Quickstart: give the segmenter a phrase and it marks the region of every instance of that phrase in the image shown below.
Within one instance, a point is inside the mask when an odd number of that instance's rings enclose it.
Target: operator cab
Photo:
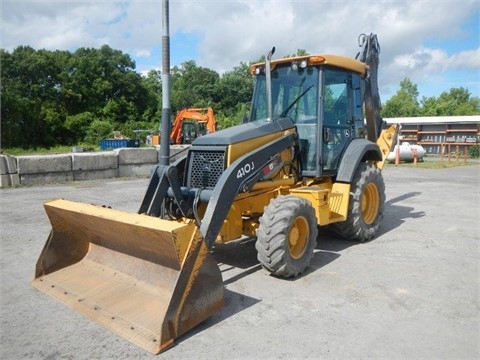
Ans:
[[[194,121],[190,120],[191,121],[185,120],[182,124],[182,129],[181,134],[182,132],[180,143],[183,144],[191,144],[197,137],[203,136],[207,134],[207,130],[205,122]]]
[[[276,60],[271,63],[271,76],[272,120],[288,117],[295,123],[299,135],[300,157],[302,172],[302,176],[313,177],[336,174],[343,152],[351,140],[364,135],[364,125],[362,104],[361,75],[367,70],[364,64],[355,60],[334,56],[306,56],[296,58]],[[256,82],[252,104],[250,122],[268,118],[267,98],[267,81],[263,64],[252,65],[251,72],[256,75]]]

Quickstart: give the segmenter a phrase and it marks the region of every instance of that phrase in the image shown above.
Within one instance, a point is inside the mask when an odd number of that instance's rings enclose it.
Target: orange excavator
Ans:
[[[209,107],[207,108],[191,108],[180,110],[177,115],[172,125],[172,130],[170,134],[170,140],[171,144],[189,144],[198,137],[205,135],[208,133],[212,133],[216,131],[216,122],[213,109]]]

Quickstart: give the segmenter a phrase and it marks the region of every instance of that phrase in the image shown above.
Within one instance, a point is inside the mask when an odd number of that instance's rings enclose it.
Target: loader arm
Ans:
[[[212,247],[234,200],[236,196],[244,187],[249,188],[256,182],[258,172],[262,170],[277,154],[294,144],[295,133],[290,133],[253,151],[239,158],[228,167],[223,173],[213,191],[200,227],[200,231],[204,238],[208,248]],[[248,164],[255,169],[247,175],[249,176],[240,176],[241,170]]]
[[[153,170],[147,190],[145,194],[138,212],[140,214],[145,214],[157,217],[161,216],[161,211],[162,203],[170,186],[169,179],[166,172],[167,169],[173,167],[177,169],[184,169],[185,166],[186,156],[184,156],[177,160],[171,165],[157,165]]]
[[[245,189],[250,189],[258,179],[258,173],[279,153],[295,143],[295,133],[289,133],[238,158],[223,172],[213,190],[203,189],[190,189],[180,186],[177,174],[177,167],[184,168],[184,158],[169,166],[158,166],[152,177],[144,199],[138,213],[144,213],[157,217],[161,215],[161,208],[166,198],[173,198],[176,204],[184,217],[194,212],[191,204],[185,200],[189,195],[198,199],[203,202],[208,202],[205,214],[199,225],[201,233],[209,249],[213,246],[225,219],[236,196]],[[252,170],[247,173],[243,170],[247,166]]]

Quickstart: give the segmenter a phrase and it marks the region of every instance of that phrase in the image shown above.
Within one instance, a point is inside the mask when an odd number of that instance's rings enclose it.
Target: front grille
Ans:
[[[187,186],[191,188],[202,188],[213,189],[217,183],[224,170],[225,160],[225,153],[224,149],[220,150],[196,150],[190,149],[189,160]]]

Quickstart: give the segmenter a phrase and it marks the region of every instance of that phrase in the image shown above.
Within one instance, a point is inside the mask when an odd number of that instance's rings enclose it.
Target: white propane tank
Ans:
[[[403,142],[399,147],[399,161],[414,162],[414,152],[416,149],[417,155],[417,160],[421,160],[426,153],[425,149],[420,145],[413,145],[407,142]],[[392,152],[390,152],[386,159],[389,162],[395,162],[395,155],[397,150],[397,146],[396,144]]]

